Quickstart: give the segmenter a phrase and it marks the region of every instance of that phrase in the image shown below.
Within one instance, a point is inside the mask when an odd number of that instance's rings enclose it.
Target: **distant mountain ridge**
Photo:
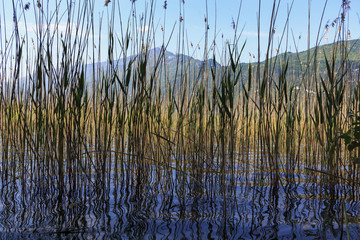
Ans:
[[[161,66],[159,75],[162,86],[168,85],[173,86],[176,78],[177,83],[181,82],[181,68],[186,67],[185,72],[187,72],[188,77],[187,81],[190,86],[201,77],[205,67],[205,61],[183,54],[176,54],[166,50],[163,59],[166,64]],[[307,58],[308,52],[310,52],[311,62],[310,60],[311,68],[314,62],[314,56],[315,48],[296,53],[290,52],[282,53],[268,60],[274,62],[276,58],[276,64],[274,70],[274,75],[275,79],[283,69],[285,60],[288,59],[289,63],[287,73],[288,80],[298,86],[301,84],[300,82],[305,70],[307,67]],[[336,59],[337,59],[336,65],[340,64],[341,53],[338,47],[339,42],[318,46],[317,53],[317,72],[323,76],[326,76],[325,54],[329,62],[332,57],[332,50],[337,49]],[[348,63],[347,70],[355,71],[359,71],[360,59],[360,40],[346,41],[348,53]],[[102,78],[102,74],[109,69],[109,61],[98,62],[85,64],[86,85],[90,88],[92,88],[94,74],[93,70],[95,66],[95,78]],[[155,62],[162,53],[163,49],[160,47],[148,50],[147,54],[148,62],[147,70],[152,72]],[[129,64],[129,62],[140,56],[138,55],[130,55],[126,59],[122,58],[114,60],[112,64],[119,73],[124,69],[123,63]],[[211,78],[211,68],[223,69],[227,67],[217,62],[212,59],[207,59],[207,76]],[[250,63],[239,63],[242,70],[242,78],[245,83],[248,78],[248,70]],[[19,80],[21,85],[25,82],[28,77],[21,77]],[[261,76],[263,73],[264,61],[260,62]],[[257,68],[257,62],[251,64],[254,69]],[[44,85],[48,86],[46,80]],[[137,64],[135,59],[133,64]]]
[[[193,81],[195,75],[198,77],[204,72],[205,66],[205,61],[194,58],[194,57],[183,54],[176,54],[166,50],[165,53],[162,48],[159,47],[148,50],[147,55],[147,75],[150,75],[159,59],[161,57],[158,68],[158,72],[157,75],[160,79],[162,89],[166,85],[177,88],[180,87],[174,85],[175,82],[178,86],[181,81],[180,80],[183,76],[181,70],[186,71],[189,77],[187,81]],[[87,80],[86,85],[91,88],[93,83],[93,78],[94,74],[93,70],[95,66],[95,78],[101,78],[103,73],[109,70],[111,71],[115,70],[122,77],[123,70],[127,68],[130,61],[136,70],[137,64],[145,58],[139,54],[137,55],[133,55],[115,60],[112,61],[112,67],[110,70],[110,62],[108,61],[87,64],[85,65]],[[211,76],[211,67],[222,68],[221,64],[208,58],[207,63],[208,76]],[[130,81],[130,86],[132,85],[132,81]],[[125,68],[124,68],[124,64],[126,64]],[[185,66],[186,70],[183,70]]]
[[[161,79],[163,85],[166,81],[171,85],[176,77],[178,80],[181,76],[181,68],[186,65],[189,77],[188,82],[194,81],[193,77],[198,77],[204,69],[204,63],[206,62],[184,54],[176,54],[166,50],[164,53],[164,57],[166,69],[166,79]],[[287,74],[290,80],[295,78],[295,85],[299,85],[299,79],[303,76],[304,72],[307,67],[307,58],[308,52],[310,52],[311,62],[310,60],[311,68],[314,64],[314,56],[315,48],[314,48],[296,53],[290,52],[282,53],[275,57],[269,59],[273,64],[276,58],[276,64],[274,70],[274,76],[277,76],[282,70],[285,59],[288,59],[289,63]],[[318,45],[317,54],[317,72],[324,76],[326,73],[325,54],[329,62],[332,57],[332,51],[338,48],[336,56],[337,61],[336,64],[340,63],[341,55],[338,42],[319,46]],[[348,53],[347,60],[348,58],[348,70],[359,71],[360,59],[360,40],[346,41]],[[106,72],[109,68],[109,61],[104,61],[102,62],[98,62],[85,64],[86,85],[91,87],[92,85],[94,73],[93,72],[94,66],[96,71],[95,76],[96,78],[101,77],[102,72]],[[147,52],[148,63],[147,70],[151,71],[154,66],[154,60],[158,59],[163,50],[159,47],[151,49]],[[112,64],[119,73],[124,69],[123,63],[127,64],[139,56],[140,55],[130,55],[126,59],[122,58],[115,60],[114,59]],[[226,67],[215,61],[215,65],[213,59],[208,59],[207,62],[208,75],[210,78],[211,74],[210,69],[214,67],[220,69]],[[243,72],[242,79],[246,82],[248,78],[248,70],[250,63],[241,62],[240,66]],[[261,75],[263,73],[264,61],[260,62]],[[160,77],[164,78],[164,64],[161,70]],[[26,77],[20,77],[20,83],[25,83]],[[253,68],[256,68],[257,62],[251,63]]]
[[[308,52],[310,52],[310,65],[313,65],[314,61],[314,57],[315,47],[310,49],[296,53],[292,52],[281,53],[276,57],[272,57],[270,60],[274,62],[276,58],[276,66],[274,70],[275,74],[280,72],[285,59],[285,56],[289,60],[288,73],[294,76],[300,76],[307,66],[307,60]],[[175,78],[175,72],[179,69],[181,65],[189,67],[190,71],[194,70],[197,74],[204,65],[204,60],[196,59],[190,56],[183,54],[175,54],[167,50],[164,52],[164,59],[166,63],[166,70],[168,75],[168,79]],[[317,64],[318,72],[322,73],[326,70],[325,55],[329,61],[331,58],[332,52],[339,43],[332,43],[318,46],[317,51]],[[346,42],[349,53],[347,57],[352,69],[357,68],[360,62],[360,40],[352,40]],[[148,69],[154,68],[154,60],[158,58],[162,51],[163,50],[159,47],[148,50],[147,55],[149,63]],[[216,61],[214,66],[212,59],[207,59],[207,65],[208,69],[214,67],[218,68],[225,67]],[[98,69],[106,70],[109,65],[108,61],[95,63],[95,67]],[[122,58],[114,61],[115,65],[120,72],[123,68],[124,59]],[[247,75],[249,63],[240,63],[244,74]],[[87,64],[87,72],[88,76],[92,76],[92,64]],[[138,56],[137,55],[133,55],[126,58],[126,64]],[[338,50],[336,57],[337,61],[340,61],[340,50]],[[262,70],[263,68],[265,60],[259,63]],[[256,62],[251,64],[256,66]],[[190,75],[195,74],[192,71]]]
[[[170,72],[176,68],[180,64],[190,64],[191,67],[201,67],[204,63],[204,61],[195,58],[184,54],[175,54],[165,49],[164,58],[167,67]],[[150,69],[154,66],[155,62],[159,57],[162,52],[163,51],[161,47],[151,49],[147,51],[147,57],[149,64],[148,68]],[[123,65],[125,61],[126,65],[132,60],[139,58],[139,55],[133,55],[126,57],[126,60],[124,61],[124,57],[116,60],[113,60],[113,64],[118,70],[122,70],[124,66]],[[95,68],[97,69],[106,70],[109,66],[109,60],[95,63]],[[220,63],[216,62],[215,63],[216,66],[213,65],[213,59],[207,59],[208,67],[222,67]],[[93,64],[91,63],[86,65],[87,70],[87,74],[92,75],[92,68]]]
[[[288,63],[287,75],[288,79],[294,80],[295,85],[300,85],[300,81],[307,68],[307,61],[308,53],[310,53],[310,71],[311,75],[315,71],[322,76],[326,76],[326,64],[325,55],[330,64],[332,57],[334,49],[336,51],[335,58],[335,67],[339,69],[342,57],[342,53],[340,48],[340,44],[346,43],[347,55],[346,57],[347,61],[347,66],[345,66],[347,71],[359,71],[360,57],[360,40],[351,40],[344,42],[338,42],[329,44],[321,45],[317,47],[316,63],[316,71],[314,68],[315,51],[316,47],[303,51],[297,53],[291,52],[282,53],[275,57],[269,59],[273,64],[276,58],[276,64],[274,70],[274,76],[279,76],[282,70],[285,65],[285,61],[288,60],[289,64]],[[247,79],[248,70],[250,63],[242,63],[241,66],[244,74],[244,78]],[[260,63],[261,74],[263,74],[265,60]],[[256,67],[257,63],[252,63],[252,67]]]

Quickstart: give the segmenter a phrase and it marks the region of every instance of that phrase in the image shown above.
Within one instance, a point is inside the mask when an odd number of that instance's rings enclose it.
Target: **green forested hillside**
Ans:
[[[269,69],[268,70],[269,75],[272,75],[276,81],[276,79],[285,67],[285,63],[288,62],[287,75],[287,79],[296,85],[300,85],[302,80],[308,73],[313,76],[315,72],[317,76],[326,76],[326,58],[330,64],[334,58],[335,60],[335,68],[340,72],[343,65],[345,69],[358,71],[360,60],[360,40],[351,40],[353,41],[341,42],[337,42],[332,44],[328,44],[312,48],[309,50],[296,53],[292,52],[288,52],[280,54],[268,60]],[[248,71],[249,63],[243,63],[242,66],[244,76],[243,80],[248,78]],[[261,76],[264,70],[265,62],[260,62]],[[348,51],[344,52],[340,50],[344,43]],[[307,64],[309,55],[310,62],[309,69]],[[256,68],[257,63],[252,63],[252,67]]]

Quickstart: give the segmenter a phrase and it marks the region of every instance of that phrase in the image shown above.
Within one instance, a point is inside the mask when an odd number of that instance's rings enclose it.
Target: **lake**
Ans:
[[[329,184],[329,176],[316,171],[312,171],[303,165],[295,166],[292,171],[280,172],[279,181],[274,181],[274,176],[266,168],[266,164],[259,159],[255,160],[255,155],[250,153],[247,160],[239,157],[235,168],[228,167],[223,175],[216,159],[211,167],[205,165],[201,168],[190,163],[177,166],[173,158],[170,165],[166,167],[150,161],[138,165],[135,156],[125,157],[115,168],[113,155],[109,154],[110,160],[105,167],[106,171],[102,172],[89,164],[86,171],[72,170],[65,165],[64,182],[63,188],[59,188],[57,175],[50,176],[51,169],[36,166],[35,159],[27,158],[21,168],[8,172],[7,178],[2,174],[0,198],[0,235],[2,239],[17,238],[46,239],[60,238],[65,239],[97,239],[101,238],[120,239],[308,239],[346,239],[348,233],[351,239],[360,238],[360,204],[359,185],[343,184]],[[280,157],[280,162],[283,169],[287,167],[285,157]],[[8,166],[2,161],[2,168],[13,169],[10,162]]]

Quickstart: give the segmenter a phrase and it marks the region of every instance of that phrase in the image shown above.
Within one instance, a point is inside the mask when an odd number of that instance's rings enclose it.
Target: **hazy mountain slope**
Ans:
[[[185,77],[189,86],[193,86],[194,81],[196,81],[201,77],[205,70],[204,61],[182,54],[175,54],[169,51],[166,51],[162,62],[157,69],[157,76],[160,77],[161,89],[169,85],[178,88]],[[274,74],[275,81],[284,68],[286,61],[288,61],[287,77],[288,81],[296,85],[300,85],[307,68],[307,63],[308,51],[310,54],[310,74],[315,73],[314,68],[315,48],[311,48],[310,50],[297,53],[291,52],[283,53],[269,59],[269,64],[276,67],[271,68]],[[317,50],[316,62],[317,74],[326,75],[326,71],[325,54],[329,62],[335,52],[336,62],[335,66],[340,67],[340,60],[342,55],[340,48],[339,43],[320,45]],[[360,41],[357,40],[347,41],[348,57],[347,55],[348,63],[347,70],[354,70],[359,68],[360,58]],[[131,60],[134,60],[133,65],[135,72],[141,56],[130,56],[125,59],[121,59],[113,61],[113,68],[115,68],[120,76],[124,68],[124,64],[128,65]],[[148,51],[147,56],[148,65],[147,70],[148,76],[153,69],[161,53],[161,48],[156,48]],[[213,64],[213,59],[207,60],[207,76],[211,76],[211,68],[215,67],[219,69],[227,67],[222,66],[218,63]],[[96,71],[106,72],[109,68],[109,62],[94,63]],[[88,81],[88,86],[91,86],[93,71],[93,63],[86,65],[86,73]],[[248,78],[248,71],[249,63],[242,63],[241,68],[243,73],[242,76],[243,81],[246,82]],[[263,73],[265,62],[260,62],[261,76]],[[253,72],[255,73],[257,63],[252,63]],[[100,72],[96,77],[103,76]]]

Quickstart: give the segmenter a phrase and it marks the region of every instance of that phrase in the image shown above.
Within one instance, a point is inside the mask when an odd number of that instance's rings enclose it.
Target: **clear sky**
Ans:
[[[215,34],[215,25],[217,34],[216,43],[220,52],[226,39],[231,42],[234,36],[234,31],[232,22],[237,20],[240,8],[238,31],[243,30],[240,43],[246,42],[245,49],[241,60],[245,62],[257,60],[249,56],[249,52],[257,56],[257,20],[259,12],[259,0],[246,0],[242,1],[236,0],[207,0],[209,32],[209,44],[213,42]],[[163,30],[168,37],[175,24],[175,31],[168,48],[168,50],[176,53],[180,14],[183,19],[185,38],[185,43],[189,48],[192,55],[197,58],[202,58],[203,54],[205,26],[204,19],[206,15],[206,0],[167,0],[167,10],[163,8],[165,0],[155,0],[155,13],[154,22],[156,33],[156,45],[161,47]],[[308,35],[308,0],[294,0],[289,21],[289,44],[288,51],[295,52],[295,44],[300,51],[306,50]],[[94,14],[96,26],[100,15],[103,15],[103,29],[101,35],[102,40],[107,42],[107,28],[106,23],[112,7],[116,4],[116,10],[119,5],[124,22],[131,14],[132,0],[113,0],[106,6],[104,0],[95,0]],[[332,21],[338,17],[343,0],[328,0],[322,24],[320,28],[322,39],[321,44],[330,43],[334,40],[334,29],[331,25]],[[3,0],[0,13],[1,23],[1,40],[3,46],[5,39],[5,26],[8,39],[12,29],[13,8],[13,1],[15,5],[19,16],[27,1],[17,1]],[[261,0],[260,21],[261,58],[264,58],[268,39],[269,21],[271,16],[273,0]],[[321,17],[324,8],[325,0],[310,0],[310,12],[311,32],[310,36],[311,46],[315,45]],[[351,39],[358,39],[360,35],[360,0],[352,0],[350,4],[350,9],[346,19],[351,35]],[[276,30],[274,41],[275,46],[280,41],[280,37],[284,27],[292,0],[281,0],[280,6],[275,26]],[[34,37],[35,21],[34,15],[37,1],[29,0],[30,4],[29,10],[25,11],[27,26],[27,34]],[[55,8],[55,2],[59,2],[65,8],[69,0],[51,0],[49,1],[41,1],[43,9],[52,13]],[[146,4],[149,0],[135,0],[137,19],[140,19]],[[26,30],[23,25],[24,17],[22,15],[19,26],[20,34],[25,35]],[[120,31],[119,19],[114,19],[114,31]],[[324,37],[326,23],[330,25],[327,38]],[[104,49],[101,60],[106,60],[106,51]],[[285,43],[279,49],[280,53],[285,51]],[[85,1],[73,0],[74,4],[81,4]],[[99,33],[96,27],[96,39]],[[60,31],[63,26],[59,26]]]

